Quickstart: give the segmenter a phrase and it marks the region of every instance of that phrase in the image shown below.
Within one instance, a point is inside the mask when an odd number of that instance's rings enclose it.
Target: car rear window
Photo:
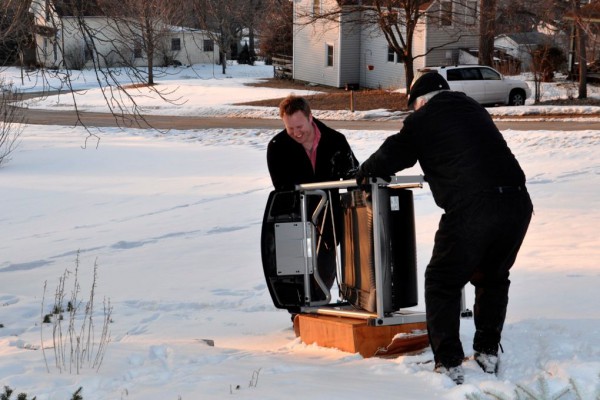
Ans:
[[[487,68],[483,68],[481,69],[481,73],[482,75],[484,80],[500,80],[501,78],[499,74],[492,70]]]

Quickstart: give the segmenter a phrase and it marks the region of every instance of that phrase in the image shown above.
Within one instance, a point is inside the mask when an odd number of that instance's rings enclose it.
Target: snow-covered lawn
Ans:
[[[481,399],[495,399],[486,392],[511,400],[526,389],[544,400],[561,391],[571,389],[562,399],[597,399],[600,394],[600,296],[600,129],[591,131],[506,131],[502,132],[528,176],[528,187],[535,205],[535,216],[513,272],[510,299],[498,377],[484,374],[472,361],[466,362],[466,383],[456,387],[447,377],[432,373],[431,352],[389,359],[371,358],[301,343],[294,335],[287,312],[274,309],[263,276],[259,248],[260,228],[266,199],[271,187],[265,160],[266,145],[276,130],[244,129],[198,129],[159,134],[155,131],[103,128],[99,147],[83,146],[87,132],[81,128],[25,125],[21,144],[12,161],[0,169],[0,208],[0,388],[7,386],[41,400],[67,400],[81,386],[84,399],[221,399],[230,397],[252,399],[389,399],[463,399],[474,392]],[[42,317],[51,311],[57,286],[66,269],[73,272],[79,251],[79,298],[87,301],[97,263],[94,324],[97,340],[101,336],[103,299],[109,299],[113,309],[109,326],[111,339],[98,372],[84,362],[79,373],[60,372],[55,363],[53,335],[50,324],[41,324]],[[211,66],[196,66],[197,71],[207,70],[207,76],[181,72],[175,84],[183,88],[188,103],[180,108],[150,100],[144,105],[166,115],[221,115],[242,99],[282,97],[288,93],[263,88],[246,91],[240,83],[270,75],[270,67],[230,66],[227,78],[209,76]],[[423,310],[422,280],[440,214],[427,187],[415,191],[420,300],[419,310]],[[391,131],[343,131],[361,162],[372,153]],[[472,320],[462,320],[461,333],[466,353],[471,354]],[[44,100],[45,107],[68,107],[68,95]],[[85,107],[101,107],[94,89],[82,97]],[[74,282],[71,273],[64,292],[70,297]],[[68,315],[64,315],[63,336],[67,336]],[[274,110],[255,110],[260,115],[274,114]],[[472,304],[472,291],[468,287],[467,304]],[[421,173],[419,167],[405,173]]]

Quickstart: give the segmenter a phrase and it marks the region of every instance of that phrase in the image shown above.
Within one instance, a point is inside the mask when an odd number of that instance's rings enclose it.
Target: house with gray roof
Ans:
[[[533,31],[534,32],[528,32],[505,34],[498,35],[494,41],[494,47],[521,61],[521,71],[530,71],[531,68],[532,52],[541,46],[554,44],[552,37],[542,33]]]
[[[34,21],[35,55],[37,65],[45,67],[72,68],[130,66],[147,66],[149,62],[148,56],[144,49],[144,44],[147,40],[142,33],[142,26],[133,18],[118,17],[104,12],[95,0],[78,1],[72,0],[32,0],[29,9]],[[158,20],[152,22],[157,34],[152,60],[154,66],[163,66],[171,63],[184,64],[218,63],[218,45],[212,40],[213,35],[201,30],[171,26]]]

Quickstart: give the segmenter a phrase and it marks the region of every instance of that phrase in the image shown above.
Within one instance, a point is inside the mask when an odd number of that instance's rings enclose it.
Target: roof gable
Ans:
[[[549,43],[551,40],[548,36],[542,33],[533,31],[534,32],[528,32],[512,33],[500,35],[497,37],[506,37],[514,42],[519,45],[540,45]]]

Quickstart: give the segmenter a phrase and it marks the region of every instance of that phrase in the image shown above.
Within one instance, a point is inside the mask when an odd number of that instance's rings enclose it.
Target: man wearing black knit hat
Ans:
[[[412,166],[419,162],[437,205],[444,210],[436,234],[432,256],[425,273],[425,296],[428,333],[435,361],[435,371],[448,375],[458,385],[464,382],[463,360],[464,353],[459,336],[461,292],[464,285],[471,281],[475,288],[474,321],[476,330],[473,341],[474,358],[486,373],[496,373],[498,366],[498,351],[508,303],[509,271],[514,263],[530,222],[533,207],[525,185],[525,175],[485,108],[463,93],[451,91],[446,80],[434,71],[417,78],[411,89],[408,104],[416,111],[406,118],[400,132],[387,138],[378,150],[362,164],[356,177],[359,184],[365,183],[369,177],[385,177]]]

